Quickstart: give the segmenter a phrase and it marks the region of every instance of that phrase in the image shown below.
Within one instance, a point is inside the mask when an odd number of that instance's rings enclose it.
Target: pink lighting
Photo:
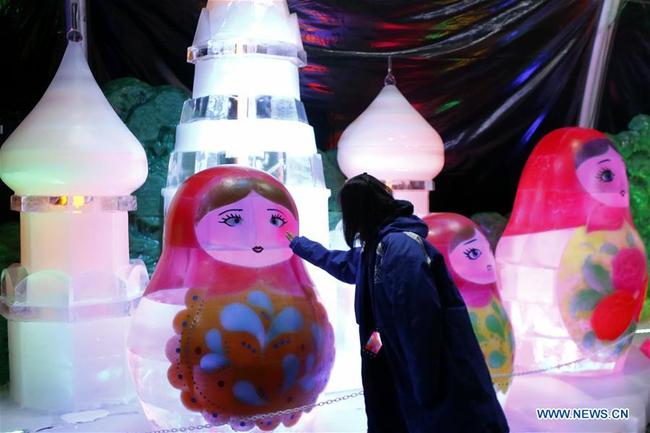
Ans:
[[[287,246],[285,232],[297,233],[297,222],[290,210],[254,192],[250,192],[246,197],[212,210],[201,218],[196,227],[197,237],[202,248],[214,259],[227,263],[249,267],[256,267],[267,266],[288,260],[293,254]],[[259,220],[267,223],[256,225]]]
[[[69,41],[59,68],[41,100],[0,148],[0,177],[15,193],[11,202],[12,209],[20,212],[21,250],[20,264],[14,264],[2,272],[0,279],[0,312],[8,319],[11,393],[14,400],[22,406],[51,411],[83,410],[123,403],[134,398],[134,390],[127,371],[124,343],[130,322],[130,311],[137,302],[148,279],[142,260],[129,260],[128,211],[135,209],[136,201],[130,194],[142,185],[147,176],[148,167],[144,150],[136,138],[121,121],[96,83],[87,63],[80,35]],[[43,361],[42,353],[47,353],[47,362]]]
[[[458,288],[467,306],[474,331],[493,379],[494,386],[501,405],[505,402],[513,378],[507,376],[513,373],[514,345],[512,327],[504,308],[496,284],[495,260],[488,241],[475,223],[462,215],[450,213],[433,213],[423,218],[429,228],[427,239],[441,252],[451,276]]]
[[[618,361],[624,359],[638,321],[647,286],[647,275],[645,249],[633,225],[629,210],[629,191],[624,162],[609,139],[598,131],[581,128],[564,128],[553,132],[544,137],[532,152],[521,177],[511,219],[497,247],[496,259],[500,286],[514,322],[518,350],[516,363],[526,368],[545,367],[587,358],[584,362],[569,365],[559,370],[566,372],[592,372],[613,370]]]
[[[155,426],[176,427],[208,422],[217,425],[227,424],[237,430],[249,430],[255,426],[270,431],[282,423],[288,427],[298,422],[300,413],[264,418],[254,422],[244,422],[238,418],[292,408],[315,402],[327,383],[334,359],[333,331],[324,308],[319,302],[304,265],[288,248],[287,232],[298,233],[297,207],[286,188],[272,176],[258,170],[236,166],[223,166],[202,171],[188,179],[179,189],[168,211],[162,257],[135,315],[128,345],[131,369],[145,413]]]

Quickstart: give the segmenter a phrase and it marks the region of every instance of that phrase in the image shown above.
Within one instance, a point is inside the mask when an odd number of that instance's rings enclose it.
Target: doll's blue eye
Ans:
[[[612,170],[607,168],[603,168],[598,172],[597,177],[601,182],[612,182],[615,176]]]
[[[270,223],[273,225],[277,227],[281,227],[287,223],[287,221],[282,215],[278,214],[273,214],[270,219]]]
[[[465,249],[464,254],[467,258],[471,260],[475,260],[479,258],[482,254],[480,250],[476,248],[470,248],[466,250]]]
[[[219,221],[220,223],[228,225],[229,227],[233,227],[240,224],[243,220],[241,216],[237,214],[227,214]]]

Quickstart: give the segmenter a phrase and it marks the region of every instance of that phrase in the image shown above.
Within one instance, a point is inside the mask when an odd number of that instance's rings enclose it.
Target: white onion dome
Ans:
[[[411,104],[394,85],[386,85],[365,111],[346,128],[338,143],[338,162],[342,171],[348,178],[366,172],[386,182],[397,181],[430,181],[441,171],[444,164],[444,144],[439,134]]]
[[[68,195],[109,196],[128,195],[142,185],[146,178],[148,170],[145,152],[141,144],[122,122],[102,93],[89,68],[80,42],[69,42],[62,61],[56,74],[41,100],[0,148],[0,177],[19,196],[49,196]]]

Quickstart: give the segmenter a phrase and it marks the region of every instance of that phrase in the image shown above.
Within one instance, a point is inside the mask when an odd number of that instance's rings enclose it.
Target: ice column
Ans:
[[[147,174],[147,160],[142,146],[121,121],[103,95],[88,67],[79,30],[68,32],[69,42],[59,69],[41,100],[0,149],[0,177],[15,193],[11,200],[11,209],[20,212],[21,238],[21,262],[4,270],[1,277],[0,312],[8,318],[11,395],[22,406],[55,411],[83,410],[126,401],[135,396],[126,365],[125,344],[131,309],[148,280],[146,269],[141,261],[129,261],[128,226],[127,212],[136,206],[135,197],[130,194],[143,183]]]

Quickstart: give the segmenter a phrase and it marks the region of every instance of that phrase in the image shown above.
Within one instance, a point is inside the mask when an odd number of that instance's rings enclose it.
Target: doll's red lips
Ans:
[[[260,246],[256,246],[252,248],[253,251],[257,253],[261,253],[264,249],[264,248]]]

